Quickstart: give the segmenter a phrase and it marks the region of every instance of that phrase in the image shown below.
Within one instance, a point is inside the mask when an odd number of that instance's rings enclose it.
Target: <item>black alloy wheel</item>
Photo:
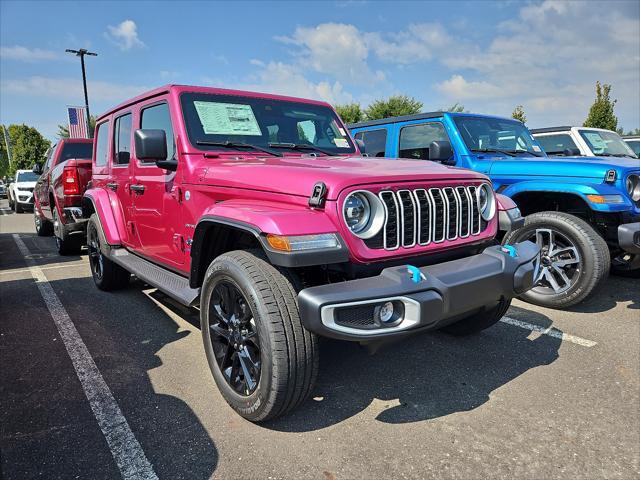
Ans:
[[[260,381],[261,367],[261,354],[259,338],[253,313],[240,289],[231,281],[227,279],[222,279],[214,286],[209,307],[209,326],[208,339],[211,344],[218,365],[228,385],[237,393],[244,396],[249,396],[255,391]]]

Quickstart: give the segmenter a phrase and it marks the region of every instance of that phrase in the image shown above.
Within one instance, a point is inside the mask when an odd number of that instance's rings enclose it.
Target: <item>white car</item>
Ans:
[[[9,206],[14,209],[16,213],[21,213],[25,210],[29,210],[33,209],[34,203],[34,198],[33,194],[36,183],[39,177],[39,175],[30,170],[17,170],[14,181],[9,187],[8,192]]]
[[[619,157],[638,158],[633,150],[616,132],[604,129],[581,127],[562,126],[558,127],[531,129],[531,133],[548,155],[580,156]]]
[[[627,136],[623,137],[623,139],[631,148],[636,154],[636,155],[640,157],[640,136]]]

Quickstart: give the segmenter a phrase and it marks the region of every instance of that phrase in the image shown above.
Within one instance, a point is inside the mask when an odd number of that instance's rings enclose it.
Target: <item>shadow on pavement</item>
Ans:
[[[0,346],[3,357],[0,375],[0,417],[4,471],[6,478],[30,478],[43,475],[47,478],[111,478],[115,466],[56,329],[33,280],[0,281],[1,309],[15,313],[2,320]],[[218,450],[198,418],[184,401],[174,396],[156,392],[148,371],[163,365],[158,352],[168,344],[180,340],[191,333],[183,330],[157,306],[150,303],[136,288],[112,293],[98,292],[88,278],[50,281],[76,327],[159,478],[184,479],[209,479],[218,465]]]
[[[566,310],[581,313],[600,313],[608,311],[616,307],[618,303],[625,302],[630,302],[627,309],[640,309],[640,279],[630,278],[611,275],[595,293],[585,301]]]
[[[387,423],[396,424],[429,420],[455,413],[472,410],[487,402],[492,392],[533,368],[549,364],[557,359],[561,340],[544,335],[528,340],[529,330],[499,323],[489,329],[472,337],[458,338],[439,333],[426,333],[392,345],[372,356],[355,344],[325,340],[321,346],[321,364],[318,382],[312,399],[287,417],[268,423],[265,427],[281,431],[300,432],[325,428],[343,421],[363,411],[376,399],[381,400],[376,420]],[[535,322],[547,327],[552,322],[540,314]]]

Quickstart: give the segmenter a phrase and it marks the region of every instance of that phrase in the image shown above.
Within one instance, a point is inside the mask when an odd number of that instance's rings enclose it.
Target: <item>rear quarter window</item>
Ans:
[[[61,154],[57,162],[58,164],[70,159],[91,159],[92,155],[92,143],[65,143],[62,150]]]
[[[108,148],[109,122],[104,122],[96,127],[97,132],[96,137],[96,153],[95,157],[94,162],[96,166],[106,166],[107,164]]]

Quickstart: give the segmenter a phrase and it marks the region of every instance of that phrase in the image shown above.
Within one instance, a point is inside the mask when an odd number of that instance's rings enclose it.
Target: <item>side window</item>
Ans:
[[[113,163],[119,165],[127,165],[129,162],[131,153],[131,138],[132,116],[130,113],[119,117],[115,120],[114,137],[114,156]]]
[[[145,108],[141,112],[141,129],[157,129],[164,130],[166,134],[168,159],[174,158],[175,152],[175,147],[173,131],[168,104],[164,103]],[[155,162],[146,162],[150,164]]]
[[[52,160],[55,156],[54,152],[55,152],[57,148],[57,144],[49,148],[46,156],[46,160],[43,167],[43,171],[45,171],[51,167],[51,164]]]
[[[574,149],[578,148],[574,141],[572,139],[570,135],[566,134],[560,134],[556,135],[545,135],[534,137],[547,154],[552,154],[563,153],[564,150],[570,148]]]
[[[384,157],[386,149],[387,131],[386,129],[375,130],[358,132],[354,137],[363,141],[365,145],[365,152],[372,157]]]
[[[443,125],[438,122],[432,122],[423,124],[403,127],[400,132],[400,136],[399,157],[404,158],[429,160],[429,145],[434,141],[449,140]]]
[[[109,122],[104,122],[96,127],[97,132],[96,139],[96,153],[95,157],[94,162],[96,166],[107,166],[108,142]]]

